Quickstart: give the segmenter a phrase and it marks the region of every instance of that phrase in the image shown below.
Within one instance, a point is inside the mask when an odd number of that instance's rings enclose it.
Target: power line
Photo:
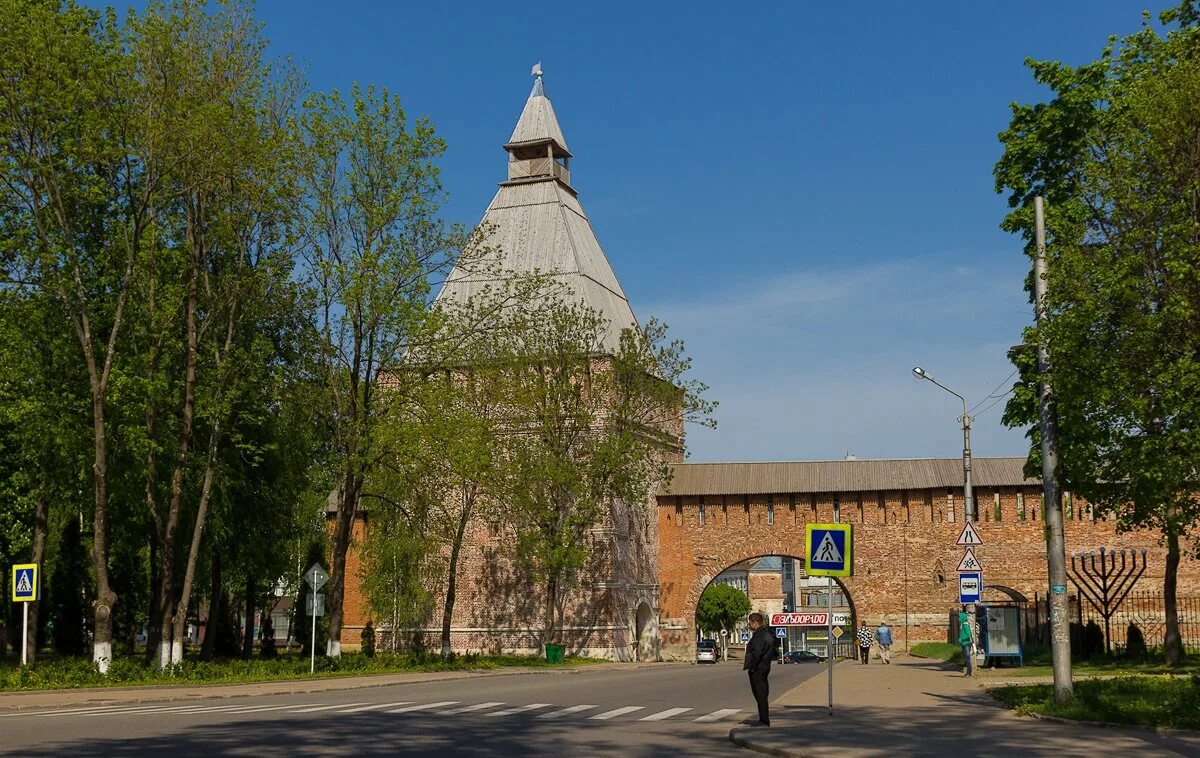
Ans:
[[[1018,372],[1020,368],[1016,368],[1004,379],[993,388],[990,393],[972,408],[968,413],[972,413],[990,399],[1006,396],[1013,391],[1011,388],[1002,395],[998,396],[994,393],[1015,376]]]

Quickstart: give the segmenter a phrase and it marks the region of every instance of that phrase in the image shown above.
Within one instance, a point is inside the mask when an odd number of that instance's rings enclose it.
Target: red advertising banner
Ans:
[[[824,612],[815,612],[813,613],[777,613],[771,615],[770,626],[826,626],[828,622],[828,613]]]

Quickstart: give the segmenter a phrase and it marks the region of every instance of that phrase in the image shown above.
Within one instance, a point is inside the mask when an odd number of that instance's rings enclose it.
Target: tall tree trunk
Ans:
[[[220,427],[214,427],[209,440],[205,471],[201,490],[200,499],[185,571],[181,593],[176,606],[173,622],[172,660],[179,662],[183,660],[183,642],[186,619],[189,609],[196,566],[210,499],[215,465],[215,454]]]
[[[188,198],[188,232],[191,266],[185,311],[185,335],[186,345],[185,370],[179,435],[170,485],[170,498],[164,532],[162,536],[162,570],[159,593],[162,637],[159,664],[160,668],[181,660],[174,658],[175,650],[182,651],[182,640],[174,641],[176,601],[175,594],[175,542],[181,511],[185,476],[192,441],[195,410],[195,391],[197,380],[199,329],[197,321],[200,270],[204,257],[202,237],[198,219],[202,216],[200,200],[194,195]]]
[[[341,633],[344,623],[345,567],[361,479],[354,474],[353,456],[349,456],[347,463],[343,487],[336,515],[334,532],[332,536],[331,565],[327,611],[328,622],[327,633],[327,656],[332,657],[340,657]]]
[[[214,549],[211,560],[211,574],[210,593],[208,617],[201,649],[201,659],[206,661],[214,658],[218,627],[224,611],[221,607],[223,594],[220,553]]]
[[[441,636],[441,653],[444,660],[449,660],[452,652],[451,647],[451,628],[456,597],[458,564],[465,533],[472,509],[468,505],[469,500],[464,497],[464,506],[460,516],[452,546],[448,569],[447,587],[443,613]]]
[[[113,611],[117,601],[117,596],[111,587],[108,565],[108,543],[106,425],[103,393],[93,389],[93,414],[94,460],[93,466],[94,498],[93,534],[91,555],[95,574],[97,593],[94,603],[93,634],[93,660],[102,674],[107,672],[112,659]]]
[[[44,486],[38,488],[37,498],[35,503],[34,526],[31,554],[31,562],[41,566],[44,562],[47,531],[48,498]],[[39,599],[29,604],[28,614],[29,618],[26,643],[30,652],[28,663],[31,667],[35,665],[38,646],[39,613],[42,602],[43,592],[38,592]],[[43,476],[46,476],[48,467],[43,466]],[[43,587],[48,582],[42,581]]]
[[[255,627],[254,618],[256,607],[255,599],[256,589],[256,584],[253,574],[248,574],[246,578],[245,593],[245,630],[242,647],[242,655],[243,659],[249,659],[253,656],[254,644],[254,631]]]
[[[160,581],[159,575],[161,570],[158,559],[158,530],[154,529],[150,542],[150,589],[149,593],[151,600],[147,625],[147,634],[145,659],[148,664],[156,661],[159,654],[159,645],[161,638],[159,607],[157,600],[157,593]]]
[[[1176,667],[1183,664],[1183,648],[1180,634],[1177,601],[1177,583],[1180,555],[1179,534],[1169,522],[1166,535],[1168,548],[1164,576],[1164,601],[1166,626],[1164,642],[1164,653],[1165,661],[1169,666]]]

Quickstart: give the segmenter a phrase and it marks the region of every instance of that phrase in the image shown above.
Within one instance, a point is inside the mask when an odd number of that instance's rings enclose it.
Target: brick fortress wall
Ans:
[[[961,490],[938,488],[836,494],[842,522],[855,524],[855,576],[840,581],[848,595],[856,627],[861,619],[873,625],[884,619],[895,629],[898,645],[946,640],[949,612],[957,607],[957,567],[964,550],[954,545],[962,529]],[[799,494],[658,497],[662,655],[668,659],[691,659],[694,655],[694,614],[700,594],[713,578],[733,564],[754,556],[775,555],[805,556],[804,524],[834,521],[835,494]],[[1032,599],[1047,592],[1045,533],[1040,486],[977,488],[978,530],[985,544],[975,549],[987,585],[1004,585]],[[1101,518],[1078,500],[1066,507],[1065,535],[1067,554],[1105,547],[1147,549],[1148,568],[1135,588],[1161,591],[1165,556],[1155,532],[1116,533],[1115,523]],[[1200,562],[1184,559],[1179,570],[1179,595],[1200,594]]]

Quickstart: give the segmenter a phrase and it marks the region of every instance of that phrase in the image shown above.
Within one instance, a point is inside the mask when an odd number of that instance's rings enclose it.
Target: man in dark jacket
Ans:
[[[765,625],[763,614],[753,612],[749,617],[749,625],[753,633],[747,645],[743,668],[748,672],[751,690],[757,703],[759,717],[757,722],[748,722],[756,726],[770,726],[768,703],[769,688],[768,679],[771,663],[775,653],[774,643],[769,628]]]

